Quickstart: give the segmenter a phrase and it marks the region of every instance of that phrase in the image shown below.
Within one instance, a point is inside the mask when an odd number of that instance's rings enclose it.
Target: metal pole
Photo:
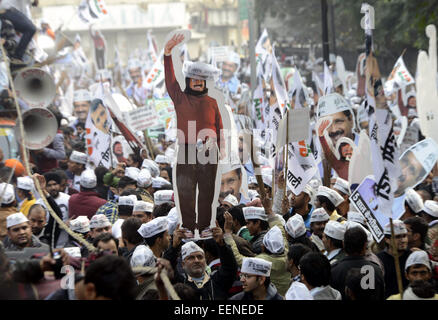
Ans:
[[[324,61],[326,62],[328,66],[330,65],[329,56],[329,49],[328,30],[328,26],[327,15],[328,11],[327,0],[321,0],[322,29],[322,37],[323,57]]]
[[[254,0],[248,0],[248,12],[249,22],[248,20],[249,26],[249,46],[250,68],[251,72],[250,79],[251,91],[252,95],[257,85],[256,72],[255,46],[256,36],[255,24],[254,9]]]
[[[331,30],[332,50],[335,55],[337,55],[336,44],[336,39],[335,24],[334,7],[334,3],[333,5],[334,0],[331,0],[330,3],[330,14]]]

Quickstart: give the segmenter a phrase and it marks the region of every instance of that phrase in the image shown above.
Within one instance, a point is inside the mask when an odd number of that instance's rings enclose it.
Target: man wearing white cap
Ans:
[[[304,221],[306,229],[310,231],[310,221],[311,215],[314,209],[312,203],[315,196],[315,191],[310,184],[307,184],[299,195],[296,195],[292,193],[289,197],[289,202],[291,209],[283,216],[286,221],[292,216],[297,213],[301,215]]]
[[[347,215],[350,206],[349,197],[351,193],[350,190],[349,182],[339,177],[338,177],[333,187],[333,189],[339,193],[339,195],[345,200],[340,204],[338,205],[336,210],[338,214],[339,214],[346,219]]]
[[[18,177],[17,180],[17,186],[16,190],[18,198],[22,200],[18,203],[19,211],[22,212],[26,217],[28,214],[28,212],[30,208],[34,203],[35,205],[36,200],[33,195],[32,192],[34,189],[34,184],[32,178],[28,176],[24,177]]]
[[[142,68],[142,64],[140,60],[136,59],[132,59],[128,61],[128,70],[130,77],[132,81],[125,90],[128,97],[132,98],[134,100],[135,104],[140,106],[145,104],[147,100],[150,96],[152,92],[146,88],[146,84],[143,78]]]
[[[82,89],[78,89],[80,90],[75,91],[73,95],[73,115],[78,118],[77,119],[71,126],[71,127],[75,127],[78,122],[85,123],[86,121],[89,110],[91,103],[92,98],[88,90]]]
[[[89,238],[90,226],[90,220],[85,216],[79,216],[75,219],[70,220],[69,225],[70,229],[75,232],[80,234],[86,240],[90,239]],[[69,235],[69,239],[65,247],[76,247],[80,248],[82,258],[83,257],[87,257],[88,255],[88,250],[83,244],[79,242],[74,238]]]
[[[139,198],[133,190],[128,190],[123,192],[119,198],[116,207],[116,215],[111,216],[110,221],[115,219],[112,228],[112,233],[115,238],[120,239],[122,238],[122,234],[121,227],[125,220],[132,216],[134,206],[135,202]]]
[[[322,238],[326,251],[326,255],[331,265],[342,259],[345,255],[343,248],[343,244],[344,234],[346,230],[345,225],[335,221],[330,221],[326,224]]]
[[[69,200],[69,217],[72,219],[76,218],[77,216],[84,215],[91,218],[101,206],[107,202],[105,199],[100,198],[98,193],[95,190],[97,183],[97,178],[93,170],[88,169],[82,172],[80,178],[80,192],[71,196]]]
[[[299,243],[304,245],[308,247],[313,251],[318,252],[320,251],[318,247],[312,242],[307,234],[307,232],[302,215],[296,214],[287,220],[286,225],[284,226],[286,233],[286,237],[289,244],[289,249],[293,245]]]
[[[271,283],[270,279],[272,263],[268,261],[258,258],[244,258],[242,264],[240,276],[243,286],[243,292],[237,294],[231,297],[230,300],[284,300],[282,296],[277,291],[276,287]]]
[[[317,199],[321,207],[324,208],[330,217],[330,220],[339,221],[337,222],[345,223],[347,220],[337,213],[336,208],[344,202],[344,198],[336,191],[324,186],[319,186],[317,194]]]
[[[137,177],[137,190],[144,201],[148,201],[153,202],[153,194],[154,190],[152,186],[152,177],[150,171],[147,169],[141,169],[139,174]]]
[[[311,237],[310,235],[310,240],[316,245],[321,252],[325,252],[325,247],[322,238],[325,227],[330,218],[326,211],[322,208],[319,208],[314,210],[310,219],[310,226],[312,233]]]
[[[428,238],[430,241],[431,245],[428,251],[431,255],[433,260],[438,262],[438,202],[430,200],[426,200],[424,203],[424,207],[423,211],[422,216],[425,219],[429,226],[428,234]]]
[[[179,272],[175,272],[175,281],[181,283],[188,285],[196,291],[197,297],[201,300],[223,300],[227,299],[229,291],[235,280],[238,267],[232,251],[228,245],[224,241],[224,235],[221,227],[214,227],[211,231],[218,250],[218,255],[221,262],[221,265],[217,271],[213,273],[209,273],[207,267],[204,250],[192,241],[186,242],[181,248],[181,253],[182,265],[184,272],[183,276]],[[172,246],[170,250],[177,253],[181,239],[179,236],[175,241],[175,234],[178,230],[174,230],[174,238]],[[168,257],[175,271],[177,262],[177,257]]]
[[[266,213],[264,208],[256,207],[245,207],[242,209],[247,224],[246,225],[252,238],[250,242],[252,247],[252,251],[257,254],[260,254],[262,251],[263,238],[268,231],[269,227],[268,217]]]
[[[134,204],[133,212],[132,216],[138,218],[143,222],[141,223],[147,223],[153,219],[153,215],[152,214],[154,206],[154,204],[150,202],[148,202],[136,200]]]
[[[409,256],[406,262],[405,269],[405,276],[408,280],[411,287],[415,282],[429,282],[432,278],[432,269],[430,260],[428,254],[422,250],[417,251],[413,251]],[[391,296],[386,300],[401,300],[400,293]],[[408,288],[403,295],[403,300],[407,300],[406,292],[410,289]],[[438,294],[434,293],[436,294],[430,300],[438,300]]]
[[[6,251],[20,251],[27,247],[32,248],[41,248],[42,252],[48,251],[49,247],[45,244],[39,241],[37,237],[33,235],[29,221],[23,213],[20,212],[7,216],[7,237],[3,240],[4,246]]]
[[[385,245],[385,249],[377,254],[377,256],[381,261],[384,267],[385,272],[384,276],[385,282],[385,298],[397,293],[398,289],[395,264],[393,249],[391,245],[391,230],[389,222],[384,229],[385,239],[384,237]],[[398,257],[401,270],[405,268],[406,261],[410,253],[408,249],[408,239],[406,226],[401,220],[393,220],[394,232],[395,239],[394,240],[396,249],[398,252]],[[401,276],[404,289],[408,284],[408,282],[404,275]]]
[[[71,187],[77,190],[78,191],[80,191],[80,177],[85,168],[88,161],[88,156],[84,153],[73,150],[73,151],[70,156],[68,163],[68,171],[72,173],[73,177],[73,181],[71,181]]]
[[[94,214],[90,220],[90,235],[91,239],[94,239],[98,236],[103,233],[107,233],[111,234],[112,232],[111,224],[108,219],[104,214]]]
[[[233,95],[237,93],[240,83],[236,75],[236,74],[240,67],[240,57],[238,53],[230,51],[226,60],[222,62],[222,67],[221,65],[222,72],[217,82],[218,87],[222,89],[224,92],[228,92]]]
[[[155,161],[158,165],[160,169],[161,170],[169,166],[170,164],[170,162],[166,155],[159,154],[155,157]]]
[[[165,83],[169,94],[174,104],[177,118],[178,136],[178,150],[176,170],[176,185],[178,190],[179,208],[184,226],[194,234],[196,228],[200,236],[203,231],[211,231],[213,211],[212,205],[215,194],[219,193],[215,185],[218,164],[218,160],[222,157],[225,144],[222,132],[223,127],[221,115],[216,100],[208,95],[207,80],[212,80],[220,73],[214,66],[203,64],[199,62],[192,63],[188,61],[184,63],[186,87],[183,93],[175,77],[171,53],[172,49],[184,40],[184,34],[175,34],[166,44],[164,50]],[[204,134],[198,139],[198,134],[201,130]]]
[[[423,201],[421,197],[414,189],[410,188],[409,188],[405,190],[405,200],[404,205],[405,211],[401,219],[403,221],[411,217],[415,216],[420,215],[423,209],[424,205]]]
[[[149,222],[144,224],[138,229],[138,233],[144,238],[146,243],[152,251],[156,258],[161,258],[165,250],[167,250],[170,244],[170,236],[168,232],[168,226],[166,217],[157,217]]]
[[[239,204],[237,199],[234,195],[230,194],[228,194],[224,199],[221,204],[221,207],[225,208],[227,211],[236,206]]]
[[[0,242],[5,238],[7,234],[6,221],[7,217],[12,214],[16,213],[18,210],[16,203],[15,194],[13,185],[2,182],[0,185],[0,195],[3,195],[1,199],[0,216]]]

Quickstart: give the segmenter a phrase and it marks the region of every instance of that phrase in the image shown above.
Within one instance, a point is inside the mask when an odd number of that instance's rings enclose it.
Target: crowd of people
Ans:
[[[126,140],[117,141],[111,147],[113,153],[108,166],[91,161],[87,134],[89,117],[95,127],[109,135],[123,137],[124,129],[107,131],[109,120],[105,114],[106,103],[98,89],[105,84],[110,93],[121,93],[136,107],[141,107],[158,98],[172,99],[180,126],[184,119],[179,112],[186,105],[190,106],[208,91],[204,80],[186,75],[186,90],[181,91],[174,78],[170,55],[175,54],[183,61],[188,59],[187,48],[182,46],[172,51],[178,41],[165,44],[164,56],[165,78],[149,87],[146,79],[159,56],[150,55],[150,50],[139,50],[131,55],[124,69],[119,64],[108,70],[103,56],[96,57],[95,70],[80,46],[81,40],[78,35],[70,53],[73,60],[67,64],[46,65],[44,69],[60,82],[56,97],[48,108],[57,118],[58,132],[52,143],[42,149],[29,151],[29,172],[23,158],[0,159],[0,299],[93,300],[168,300],[173,290],[183,300],[438,300],[438,199],[436,158],[427,173],[422,171],[417,179],[399,190],[404,195],[402,208],[392,226],[384,225],[383,239],[377,242],[366,218],[350,201],[353,190],[348,168],[361,134],[370,135],[368,128],[369,119],[364,107],[365,93],[359,94],[359,83],[345,81],[336,67],[337,60],[331,60],[332,85],[328,87],[348,102],[348,109],[324,110],[331,118],[316,125],[323,109],[317,112],[318,100],[324,96],[316,79],[303,81],[302,91],[293,91],[294,81],[299,72],[318,75],[324,64],[310,56],[307,64],[292,65],[283,56],[278,62],[285,72],[280,75],[293,108],[302,106],[310,110],[311,129],[314,137],[308,147],[310,156],[320,152],[314,173],[298,195],[292,192],[285,173],[276,171],[266,152],[258,153],[257,165],[243,153],[249,152],[245,134],[249,131],[268,128],[281,98],[273,76],[265,79],[270,58],[276,55],[266,37],[259,42],[267,56],[259,67],[266,73],[261,77],[263,106],[260,118],[249,93],[249,58],[230,48],[226,59],[214,63],[221,72],[214,85],[223,93],[238,135],[231,137],[238,146],[239,164],[221,172],[220,185],[202,184],[213,174],[203,170],[195,182],[187,180],[174,181],[177,138],[165,129],[156,139],[140,132],[135,134],[142,147],[148,139],[153,143],[146,148],[133,148],[129,154],[124,153]],[[36,63],[35,49],[27,53],[33,62],[23,61],[23,56],[37,29],[18,7],[0,8],[2,42],[10,57],[11,69]],[[395,123],[405,116],[408,121],[405,135],[397,147],[404,150],[425,139],[418,123],[414,85],[387,96],[387,107]],[[190,207],[196,203],[184,190],[195,189],[199,185],[198,216],[209,216],[206,211],[213,206],[216,226],[210,226],[208,236],[197,238],[188,230]],[[205,167],[190,164],[183,168],[195,175]],[[40,33],[55,37],[47,22],[43,21]],[[270,149],[262,134],[256,142],[263,149]],[[2,85],[9,99],[15,99],[7,82]],[[213,127],[221,121],[211,124],[202,113],[195,116]],[[17,45],[12,39],[14,30],[22,35]],[[11,110],[16,107],[3,99],[2,108]],[[68,274],[61,272],[61,266],[70,266],[74,272]],[[218,189],[217,203],[212,203],[213,190]],[[63,278],[74,275],[67,287]],[[408,162],[401,170],[410,170],[412,162]],[[103,36],[90,28],[92,37]],[[104,51],[104,42],[99,41],[99,50]],[[20,99],[20,105],[26,110],[26,102]],[[169,277],[172,289],[168,285],[163,277]],[[200,60],[212,62],[205,54]],[[364,74],[359,62],[359,77]],[[73,99],[67,99],[69,89]],[[402,93],[407,99],[403,105]]]

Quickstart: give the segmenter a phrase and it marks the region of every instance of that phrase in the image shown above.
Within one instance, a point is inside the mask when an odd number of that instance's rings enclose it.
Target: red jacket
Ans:
[[[164,55],[165,78],[166,88],[174,104],[177,120],[177,127],[184,133],[184,137],[178,136],[179,144],[197,144],[198,134],[202,129],[209,129],[217,135],[212,137],[213,139],[217,139],[217,144],[220,149],[222,149],[223,138],[221,131],[223,128],[222,120],[216,100],[207,95],[199,96],[190,95],[182,92],[180,87],[175,77],[171,55],[168,56]],[[193,134],[189,135],[189,121],[196,121],[196,136]],[[207,137],[203,137],[204,143]]]
[[[69,218],[74,219],[79,216],[84,215],[90,219],[96,212],[98,208],[107,202],[106,200],[99,197],[97,192],[91,191],[81,191],[81,192],[71,195],[69,202]]]

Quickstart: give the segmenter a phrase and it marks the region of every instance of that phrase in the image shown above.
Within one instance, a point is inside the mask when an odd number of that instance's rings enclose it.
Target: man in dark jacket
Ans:
[[[193,242],[188,242],[181,247],[181,252],[183,275],[175,271],[175,278],[176,282],[184,283],[195,289],[196,293],[200,300],[225,300],[229,291],[233,284],[238,267],[231,248],[225,244],[223,237],[223,231],[219,226],[212,229],[213,238],[217,245],[219,257],[221,265],[217,271],[211,274],[207,272],[205,255],[203,249]],[[175,254],[178,250],[180,243],[181,233],[179,227],[174,233],[174,241],[172,246],[164,256],[164,258],[170,257],[173,269],[177,270],[176,265],[177,261]],[[175,242],[175,234],[178,238]]]
[[[397,281],[395,262],[393,251],[391,247],[391,231],[389,225],[384,228],[385,238],[384,237],[385,245],[385,249],[377,254],[377,256],[381,261],[384,267],[385,275],[384,273],[385,287],[385,299],[392,295],[398,294],[399,292]],[[408,232],[404,223],[399,220],[394,220],[393,223],[394,227],[395,245],[398,252],[398,257],[400,266],[400,270],[404,270],[405,268],[406,261],[410,253],[408,249]],[[401,273],[403,289],[407,287],[409,283],[403,273]]]
[[[78,194],[72,195],[69,200],[69,218],[73,219],[79,216],[86,216],[90,219],[102,205],[106,203],[106,200],[100,198],[98,194],[95,190],[97,183],[97,179],[95,174],[93,170],[86,170],[82,172],[80,180],[81,190]]]
[[[243,286],[243,292],[237,294],[230,298],[230,300],[283,300],[283,297],[278,293],[276,288],[270,281],[270,275],[272,263],[263,259],[257,258],[243,258],[242,266],[240,276]]]
[[[384,290],[385,284],[382,272],[378,265],[366,259],[365,257],[367,246],[367,234],[359,227],[354,227],[347,230],[344,235],[344,248],[346,255],[342,260],[332,265],[330,286],[339,291],[342,295],[342,299],[346,300],[345,289],[345,281],[348,271],[353,268],[359,268],[363,276],[363,283],[368,286],[370,291],[374,292],[373,296],[377,300],[384,300]]]

